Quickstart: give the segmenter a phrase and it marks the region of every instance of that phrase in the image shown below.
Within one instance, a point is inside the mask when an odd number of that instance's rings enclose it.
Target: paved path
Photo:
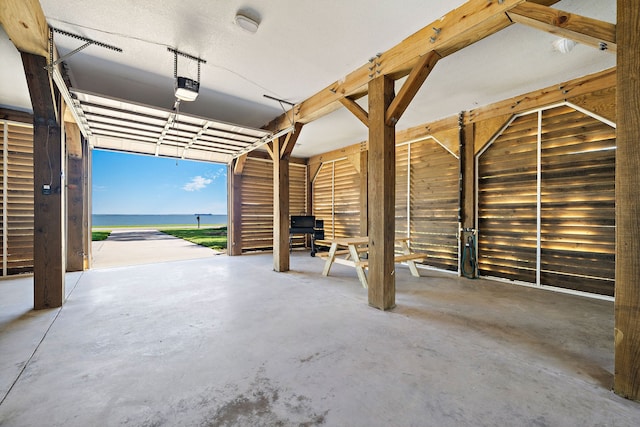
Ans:
[[[113,230],[111,234],[106,240],[92,243],[92,268],[99,268],[145,264],[211,257],[222,254],[215,250],[191,243],[185,240],[171,236],[154,229],[127,229],[125,230]]]

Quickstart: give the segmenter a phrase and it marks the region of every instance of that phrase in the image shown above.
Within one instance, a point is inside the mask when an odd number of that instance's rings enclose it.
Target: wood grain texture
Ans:
[[[66,250],[62,219],[64,190],[62,179],[62,135],[49,76],[45,69],[46,61],[44,57],[32,54],[22,53],[22,59],[34,113],[34,153],[33,157],[34,173],[34,281],[34,309],[61,307],[64,300],[65,269],[64,254]],[[44,184],[50,185],[51,194],[45,195],[42,191]]]
[[[640,287],[637,282],[640,275],[640,209],[640,145],[640,62],[640,32],[640,3],[634,0],[617,0],[617,40],[619,47],[617,54],[618,77],[617,82],[617,120],[616,187],[616,289],[615,312],[615,364],[614,391],[619,395],[635,400],[640,400]]]
[[[274,271],[280,272],[284,272],[288,271],[290,266],[289,245],[289,165],[288,156],[282,158],[279,154],[282,152],[287,139],[286,137],[281,137],[273,140],[273,150],[279,155],[273,160],[273,206],[274,210],[273,215],[273,261]]]
[[[616,52],[616,25],[611,23],[570,13],[530,2],[526,2],[511,9],[507,13],[511,20],[561,37],[573,40],[579,43],[612,53]],[[606,47],[602,49],[602,42]]]
[[[313,95],[264,127],[275,131],[288,127],[293,112],[296,122],[308,123],[332,112],[341,107],[340,99],[346,97],[360,97],[367,93],[369,82],[383,74],[396,80],[409,74],[424,54],[434,51],[442,57],[450,55],[511,25],[512,21],[504,14],[514,7],[524,2],[524,0],[506,0],[502,1],[470,0],[405,39],[387,51],[372,59],[372,62],[365,64],[348,74],[344,79],[335,82]],[[559,0],[532,0],[533,3],[548,5],[555,4]],[[438,28],[437,34],[433,28]]]
[[[0,4],[0,23],[11,40],[19,51],[37,55],[44,57],[48,57],[48,39],[49,33],[46,18],[38,0],[3,0]]]
[[[371,306],[383,310],[392,309],[395,305],[395,277],[394,262],[395,228],[395,128],[386,124],[386,112],[393,99],[393,81],[384,75],[374,80],[369,84],[369,116],[370,120],[369,135],[369,165],[368,176],[376,178],[369,180],[368,194],[369,212],[369,278],[368,299]]]
[[[348,97],[344,97],[339,99],[340,103],[346,108],[367,127],[369,126],[369,121],[368,112],[358,104],[352,99]]]
[[[67,181],[67,205],[66,209],[67,219],[67,241],[66,270],[69,272],[84,270],[84,240],[87,236],[88,224],[84,224],[84,206],[86,202],[84,198],[84,180],[85,174],[84,167],[85,163],[81,153],[83,153],[80,129],[75,123],[65,122],[65,132],[67,147],[67,169],[66,173]]]
[[[536,108],[564,101],[570,98],[589,94],[595,91],[611,88],[616,86],[616,69],[613,68],[568,81],[539,90],[524,94],[486,106],[477,108],[470,111],[466,119],[467,122],[473,122],[482,121],[494,117],[502,115],[519,113]]]

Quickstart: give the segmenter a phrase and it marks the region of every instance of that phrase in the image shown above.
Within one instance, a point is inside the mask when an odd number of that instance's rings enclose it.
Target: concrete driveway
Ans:
[[[92,243],[92,268],[96,269],[100,268],[158,263],[173,261],[204,258],[216,256],[224,253],[215,250],[191,243],[185,240],[171,236],[154,229],[115,229],[106,240]]]

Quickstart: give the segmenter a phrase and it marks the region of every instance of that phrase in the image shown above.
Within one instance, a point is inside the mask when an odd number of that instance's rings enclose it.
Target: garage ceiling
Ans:
[[[401,3],[388,1],[373,3],[367,0],[333,0],[213,1],[185,0],[178,2],[95,0],[40,0],[50,26],[123,48],[122,54],[92,45],[67,60],[73,92],[100,94],[99,99],[122,99],[129,103],[149,105],[168,115],[173,106],[173,56],[167,46],[207,60],[202,66],[200,94],[197,101],[180,105],[181,113],[213,122],[235,123],[241,127],[260,128],[283,112],[279,104],[263,96],[268,95],[298,103],[345,76],[379,52],[383,52],[451,10],[463,4],[464,0],[405,0]],[[553,35],[516,24],[457,53],[440,60],[396,127],[401,130],[615,66],[615,55],[582,45],[565,54],[554,51],[552,44],[556,39]],[[294,157],[307,157],[360,142],[367,138],[367,129],[348,111],[341,109],[303,127],[293,152]],[[19,55],[4,32],[0,30],[0,53],[8,62],[0,70],[0,106],[30,111],[30,103]],[[616,0],[562,0],[554,8],[613,23],[616,18]],[[254,35],[233,24],[238,9],[256,17],[261,26]],[[81,45],[81,41],[57,34],[55,41],[62,56]],[[196,78],[197,63],[180,57],[177,74]],[[226,161],[221,157],[211,156],[211,161]],[[367,97],[357,101],[366,107]]]

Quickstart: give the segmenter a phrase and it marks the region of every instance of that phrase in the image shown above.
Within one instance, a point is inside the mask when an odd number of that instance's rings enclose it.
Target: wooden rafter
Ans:
[[[393,100],[386,114],[386,125],[396,124],[406,110],[426,79],[429,75],[437,62],[442,57],[435,51],[431,51],[420,58],[418,62],[413,68],[398,94]]]
[[[599,49],[613,53],[617,51],[616,38],[616,25],[606,22],[570,13],[530,2],[526,2],[511,9],[507,14],[512,21],[522,24]]]
[[[275,132],[290,126],[292,115],[295,122],[308,123],[334,111],[343,105],[340,101],[344,97],[356,98],[367,94],[369,82],[378,76],[385,75],[397,80],[409,74],[422,57],[430,52],[435,51],[442,57],[450,55],[513,24],[506,14],[510,10],[526,1],[524,0],[470,0],[461,6],[423,28],[392,48],[378,56],[369,63],[363,65],[349,74],[343,79],[328,86],[269,123],[265,128]],[[549,6],[560,0],[534,0],[529,2]]]
[[[368,112],[358,104],[352,99],[348,97],[339,98],[339,102],[345,107],[353,114],[368,128],[369,126],[369,119]]]

